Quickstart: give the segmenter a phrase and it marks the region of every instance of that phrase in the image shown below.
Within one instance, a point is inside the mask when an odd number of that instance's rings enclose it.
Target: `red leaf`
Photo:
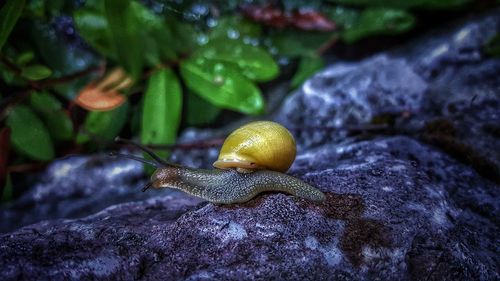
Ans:
[[[320,12],[310,10],[304,11],[299,10],[293,13],[293,24],[298,28],[304,30],[328,31],[333,31],[335,28],[335,22],[331,21],[324,16]]]
[[[324,16],[320,12],[311,10],[296,10],[292,12],[287,12],[273,7],[269,5],[260,7],[258,6],[247,5],[240,8],[244,15],[254,21],[277,28],[292,27],[304,30],[313,31],[333,31],[335,28],[335,23]]]

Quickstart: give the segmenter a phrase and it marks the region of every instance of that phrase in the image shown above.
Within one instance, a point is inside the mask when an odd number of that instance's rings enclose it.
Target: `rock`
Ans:
[[[83,219],[41,222],[0,237],[0,262],[3,280],[26,279],[136,279],[161,280],[242,279],[333,280],[341,279],[356,280],[376,279],[393,280],[420,279],[433,280],[493,280],[500,277],[495,269],[498,262],[498,233],[499,193],[498,186],[478,178],[473,169],[458,163],[446,155],[406,137],[392,137],[344,145],[325,147],[300,156],[291,172],[327,192],[327,201],[320,205],[283,194],[268,194],[244,204],[195,206],[191,200],[166,196],[145,201],[117,205]],[[447,180],[433,180],[432,170],[442,174]],[[476,192],[450,193],[472,187]],[[479,207],[486,213],[475,212]]]
[[[402,59],[392,59],[383,54],[360,63],[342,64],[336,64],[315,75],[313,79],[308,80],[299,91],[286,101],[277,115],[277,121],[284,124],[293,129],[298,129],[296,135],[298,143],[307,147],[314,146],[337,140],[323,128],[337,128],[352,125],[366,124],[374,117],[382,114],[406,111],[420,111],[428,85],[421,77],[417,75],[409,64]]]
[[[118,203],[143,200],[159,194],[171,194],[175,196],[186,196],[182,193],[165,190],[154,192],[140,192],[140,187],[145,185],[147,180],[144,174],[142,164],[129,160],[118,160],[106,155],[96,155],[91,157],[72,157],[57,161],[50,165],[41,177],[39,182],[29,191],[23,194],[21,198],[0,210],[0,232],[11,231],[21,226],[48,219],[63,218],[74,218],[86,216]],[[193,202],[200,202],[196,198]]]
[[[82,157],[55,162],[48,170],[43,181],[11,206],[0,211],[6,229],[49,218],[60,219],[43,221],[0,235],[0,276],[2,280],[37,279],[258,280],[499,280],[500,248],[500,191],[498,179],[500,101],[498,96],[500,60],[485,57],[481,49],[484,42],[500,29],[500,13],[496,12],[477,19],[470,19],[450,31],[436,33],[418,40],[401,49],[377,55],[358,63],[341,63],[330,66],[307,82],[272,116],[296,132],[299,148],[298,157],[289,172],[324,191],[327,198],[324,203],[314,203],[281,193],[263,194],[244,204],[222,205],[203,203],[185,194],[166,191],[136,192],[145,181],[140,165],[134,162],[97,159]],[[216,155],[216,149],[204,150],[176,151],[172,158],[185,164],[209,167]],[[361,126],[389,115],[388,129],[369,134],[354,134],[330,129],[338,127]],[[224,131],[192,130],[184,134],[182,141],[208,139],[221,136]]]

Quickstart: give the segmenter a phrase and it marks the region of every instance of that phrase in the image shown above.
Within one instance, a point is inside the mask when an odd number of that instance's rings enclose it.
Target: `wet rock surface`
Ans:
[[[44,181],[18,201],[0,211],[4,231],[37,221],[46,220],[0,235],[1,280],[28,279],[223,280],[498,280],[500,259],[500,188],[498,179],[500,106],[500,59],[486,58],[481,49],[484,43],[500,29],[500,12],[462,23],[446,32],[432,34],[398,50],[374,56],[358,63],[332,65],[315,76],[289,98],[273,117],[294,130],[300,149],[290,173],[326,192],[327,201],[317,204],[280,193],[264,194],[244,204],[220,205],[202,202],[182,193],[169,191],[136,192],[145,181],[141,166],[133,162],[81,157],[57,162],[47,171]],[[175,152],[173,158],[184,164],[208,166],[216,156],[216,149]],[[390,126],[382,130],[353,133],[323,128],[364,125],[377,120],[386,120]],[[220,136],[209,131],[192,131],[184,134],[183,141]]]

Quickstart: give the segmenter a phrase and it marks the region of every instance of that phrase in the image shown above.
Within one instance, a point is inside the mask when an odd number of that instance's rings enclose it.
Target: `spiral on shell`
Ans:
[[[283,126],[277,123],[269,121],[255,121],[247,124],[233,131],[226,139],[220,151],[218,159],[213,163],[214,167],[222,169],[237,168],[252,170],[256,170],[261,169],[282,172],[286,172],[292,164],[296,155],[296,143],[291,133]]]

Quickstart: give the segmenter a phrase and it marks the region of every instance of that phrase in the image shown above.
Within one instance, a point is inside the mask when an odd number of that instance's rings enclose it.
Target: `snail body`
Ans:
[[[247,202],[258,194],[267,191],[278,191],[283,192],[314,201],[322,201],[325,195],[317,189],[292,176],[279,172],[267,170],[260,170],[250,173],[241,173],[233,169],[224,170],[220,169],[196,169],[184,167],[172,167],[170,168],[160,168],[152,175],[152,187],[158,188],[165,187],[178,189],[190,194],[214,203],[227,204]]]
[[[276,191],[283,192],[314,201],[323,201],[325,196],[320,190],[296,178],[284,173],[294,161],[296,152],[295,143],[292,136],[288,130],[279,124],[268,121],[260,121],[250,123],[236,130],[225,140],[218,159],[214,164],[217,169],[196,169],[168,163],[160,158],[147,148],[130,141],[120,140],[135,145],[150,155],[156,162],[152,162],[135,156],[120,154],[115,155],[136,160],[159,167],[152,176],[150,182],[142,191],[150,187],[159,188],[174,188],[214,203],[227,204],[247,202],[261,192]]]

